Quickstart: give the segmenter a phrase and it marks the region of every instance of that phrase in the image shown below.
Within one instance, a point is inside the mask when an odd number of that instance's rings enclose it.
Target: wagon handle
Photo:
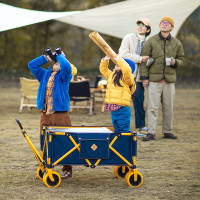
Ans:
[[[18,121],[20,120],[16,118],[16,121],[19,126],[22,131],[23,129],[23,128],[20,121]]]

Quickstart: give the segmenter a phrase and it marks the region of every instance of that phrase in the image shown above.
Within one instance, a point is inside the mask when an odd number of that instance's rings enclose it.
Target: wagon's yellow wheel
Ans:
[[[44,166],[40,167],[37,169],[37,177],[41,180],[43,180],[44,170]]]
[[[136,172],[135,173],[137,173],[136,177],[135,177],[134,178],[134,171],[130,171],[126,174],[125,179],[126,183],[130,186],[134,187],[138,187],[142,185],[143,181],[143,176],[140,174],[142,173]],[[136,180],[134,179],[136,178]]]
[[[115,166],[114,169],[114,173],[116,177],[120,178],[124,178],[127,173],[128,171],[129,173],[129,167],[127,166]]]
[[[50,173],[48,173],[43,176],[43,180],[44,184],[48,187],[55,187],[59,186],[61,182],[61,178],[59,174],[57,172],[53,171]]]

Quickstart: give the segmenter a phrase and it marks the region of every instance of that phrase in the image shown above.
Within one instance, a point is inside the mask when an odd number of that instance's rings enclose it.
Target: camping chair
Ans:
[[[77,81],[84,80],[86,79],[82,76],[78,75],[77,74],[76,79]]]
[[[92,104],[94,104],[94,108],[96,107],[96,103],[99,102],[101,102],[102,106],[101,107],[101,112],[104,112],[104,107],[105,95],[105,91],[107,91],[103,88],[98,88],[98,86],[99,82],[103,80],[104,79],[102,75],[100,75],[96,76],[96,77],[94,85],[94,88],[91,88],[91,92],[93,92],[94,103]]]
[[[90,92],[90,83],[88,79],[84,79],[86,80],[75,81],[71,81],[69,87],[69,91],[70,101],[72,101],[72,103],[70,103],[70,108],[84,108],[89,109],[89,115],[92,115],[93,103],[93,98]],[[82,104],[76,105],[77,102],[84,102],[82,101],[86,101],[87,104],[85,105]],[[89,102],[89,106],[88,104]]]
[[[95,80],[94,87],[95,88],[99,87],[98,86],[99,81],[103,79],[101,78],[104,76],[100,75],[97,75]]]
[[[39,83],[38,80],[34,79],[29,79],[21,77],[20,76],[21,90],[21,100],[19,112],[22,113],[22,111],[24,107],[28,107],[30,111],[31,106],[32,107],[37,107],[36,103],[38,87],[39,87]]]

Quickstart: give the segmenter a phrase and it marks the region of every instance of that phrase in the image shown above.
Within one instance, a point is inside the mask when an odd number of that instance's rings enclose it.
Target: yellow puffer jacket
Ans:
[[[121,58],[117,60],[117,65],[120,66],[120,67],[122,71],[122,75],[120,81],[120,85],[121,83],[122,87],[116,86],[118,85],[115,86],[113,81],[114,79],[113,75],[115,72],[115,70],[112,71],[108,69],[109,61],[104,61],[104,59],[101,60],[100,67],[100,71],[103,76],[107,79],[107,87],[106,92],[105,103],[112,104],[117,104],[123,106],[129,107],[130,106],[131,98],[132,94],[135,92],[136,88],[135,82],[134,80],[134,76],[132,73],[131,67],[128,64],[123,58]]]

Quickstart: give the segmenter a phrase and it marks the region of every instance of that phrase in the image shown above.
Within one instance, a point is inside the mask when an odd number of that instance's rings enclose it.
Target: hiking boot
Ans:
[[[148,133],[145,137],[144,136],[142,140],[144,141],[148,141],[155,140],[155,135],[150,133]]]
[[[171,133],[164,133],[164,134],[163,138],[168,139],[177,139],[177,136],[176,136]]]
[[[72,177],[72,175],[67,171],[63,171],[61,175],[61,179],[67,179]]]
[[[67,179],[72,177],[72,166],[68,165],[64,165],[62,169],[61,179]]]
[[[144,127],[142,128],[140,128],[139,131],[140,134],[147,134],[148,132],[148,128]]]

